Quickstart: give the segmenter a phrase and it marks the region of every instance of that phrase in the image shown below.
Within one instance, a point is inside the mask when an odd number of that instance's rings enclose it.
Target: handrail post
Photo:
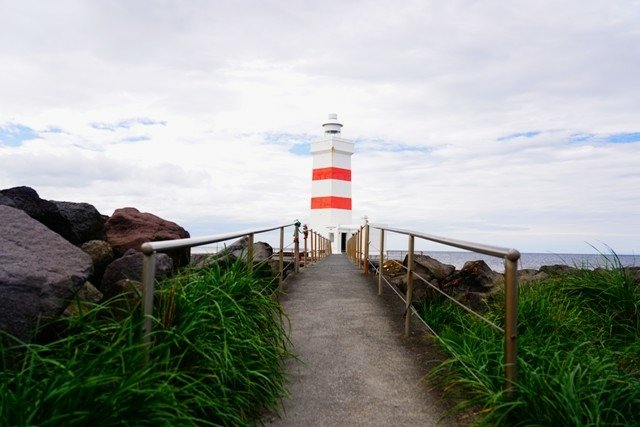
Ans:
[[[378,295],[382,295],[383,270],[384,258],[384,229],[381,229],[380,238],[380,253],[378,273]]]
[[[363,241],[364,247],[364,275],[367,276],[369,275],[369,224],[366,224],[364,228],[364,243]]]
[[[518,300],[517,277],[517,260],[519,257],[519,253],[511,253],[505,257],[505,361],[505,383],[504,387],[507,397],[512,397],[513,393],[513,387],[516,381],[517,369],[517,304]]]
[[[319,247],[318,243],[319,235],[316,231],[314,234],[314,262],[316,262],[318,261],[319,253]]]
[[[359,229],[356,233],[356,259],[355,259],[358,269],[360,269],[361,265],[360,261],[361,255],[360,256],[361,250],[361,230]]]
[[[151,339],[151,333],[152,323],[155,273],[155,258],[156,252],[154,251],[150,253],[144,253],[142,277],[143,285],[142,294],[143,300],[143,333],[144,355],[145,361],[149,361],[149,346]]]
[[[304,234],[304,245],[303,258],[303,262],[305,269],[307,266],[307,253],[308,249],[307,242],[308,237],[307,234]]]
[[[284,227],[280,227],[280,241],[279,262],[279,285],[283,285],[282,284],[284,280]]]
[[[409,234],[409,239],[408,250],[407,273],[407,283],[406,300],[405,323],[405,337],[409,337],[411,316],[411,311],[413,288],[413,269],[414,247],[414,235]]]
[[[250,233],[248,236],[247,258],[247,267],[249,271],[253,271],[254,249],[254,233]]]
[[[314,249],[315,245],[315,235],[316,235],[315,231],[312,231],[311,234],[311,239],[310,252],[311,262],[314,263],[315,261],[315,253]]]
[[[294,271],[295,273],[299,273],[300,268],[299,261],[299,231],[300,223],[296,221],[295,225],[294,234]]]

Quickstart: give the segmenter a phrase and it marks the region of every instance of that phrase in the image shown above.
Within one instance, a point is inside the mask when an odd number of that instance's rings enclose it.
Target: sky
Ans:
[[[639,0],[496,1],[289,1],[228,1],[160,0],[66,1],[0,0],[0,188],[28,185],[46,199],[92,203],[103,215],[128,205],[178,223],[195,237],[309,219],[312,163],[307,144],[322,135],[321,124],[333,112],[344,125],[342,136],[355,141],[352,169],[353,218],[448,237],[533,252],[586,253],[610,248],[621,254],[640,254],[640,6]]]

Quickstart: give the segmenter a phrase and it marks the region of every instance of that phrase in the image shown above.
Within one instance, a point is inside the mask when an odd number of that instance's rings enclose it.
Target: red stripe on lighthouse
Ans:
[[[332,167],[313,169],[313,175],[312,180],[319,180],[332,179],[346,181],[351,181],[351,170],[342,168]]]
[[[352,208],[351,198],[332,196],[326,196],[324,197],[312,197],[311,202],[311,209],[323,209],[327,208],[342,209],[351,210]]]

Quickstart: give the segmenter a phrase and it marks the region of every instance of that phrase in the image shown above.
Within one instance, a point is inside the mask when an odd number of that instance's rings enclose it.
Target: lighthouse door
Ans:
[[[346,233],[340,233],[341,237],[341,251],[342,253],[346,252]]]

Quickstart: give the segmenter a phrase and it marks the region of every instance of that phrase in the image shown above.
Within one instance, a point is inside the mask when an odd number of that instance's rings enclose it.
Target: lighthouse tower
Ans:
[[[322,138],[312,143],[310,149],[313,159],[311,214],[310,228],[331,239],[333,254],[346,251],[346,241],[354,229],[352,225],[351,172],[351,157],[354,152],[354,143],[341,137],[342,124],[338,122],[337,114],[329,114],[328,119],[323,125],[324,134]]]

